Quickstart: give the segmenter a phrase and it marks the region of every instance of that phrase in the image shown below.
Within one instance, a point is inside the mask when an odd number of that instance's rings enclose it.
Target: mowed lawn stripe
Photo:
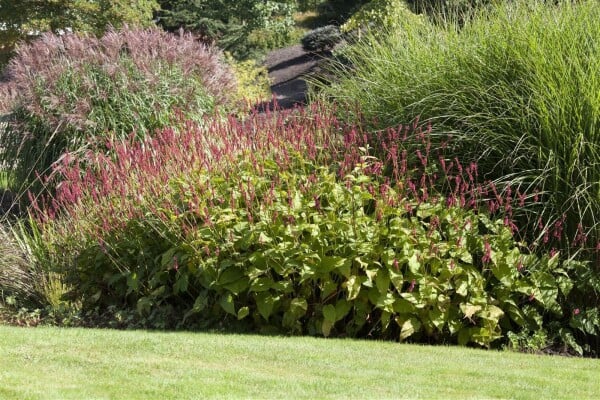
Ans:
[[[452,347],[417,346],[386,342],[324,339],[301,337],[277,337],[179,332],[115,331],[109,330],[44,328],[20,328],[1,326],[0,334],[0,399],[132,399],[253,398],[445,398],[591,399],[600,398],[600,360],[523,354]]]

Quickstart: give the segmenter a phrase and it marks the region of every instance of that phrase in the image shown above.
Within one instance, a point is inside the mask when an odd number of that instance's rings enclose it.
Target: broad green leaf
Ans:
[[[381,269],[377,272],[375,284],[376,283],[377,288],[382,295],[386,293],[388,291],[390,284],[390,278],[386,270],[385,269]]]
[[[137,273],[136,272],[132,272],[127,275],[127,285],[128,289],[126,294],[128,295],[133,292],[137,292],[139,289],[139,278]]]
[[[322,283],[321,292],[321,299],[325,299],[329,297],[331,294],[335,292],[338,287],[338,285],[335,281],[331,279],[327,279]]]
[[[463,248],[462,248],[460,252],[458,252],[459,259],[465,263],[470,265],[473,264],[473,259],[472,255],[467,249]]]
[[[222,295],[219,301],[219,305],[228,313],[234,315],[236,315],[234,302],[233,296],[231,293],[227,293],[223,295]]]
[[[208,303],[208,298],[207,293],[208,292],[204,291],[200,293],[200,294],[196,299],[194,303],[193,308],[194,312],[199,312],[203,310],[206,306]]]
[[[187,290],[189,282],[188,274],[186,273],[181,273],[177,278],[173,286],[173,290],[174,294],[185,293]]]
[[[556,252],[548,261],[547,268],[550,270],[554,270],[558,265],[560,258],[560,252]]]
[[[223,286],[225,288],[233,293],[233,294],[237,295],[244,291],[244,290],[248,288],[249,284],[248,278],[244,276],[236,281]]]
[[[555,304],[557,303],[556,300],[558,296],[558,289],[557,284],[554,278],[551,274],[544,272],[539,272],[532,275],[531,278],[535,286],[533,292],[536,300],[547,307],[552,309]]]
[[[511,287],[513,283],[516,276],[517,270],[516,264],[514,265],[509,265],[504,258],[504,253],[498,251],[496,252],[492,251],[491,257],[492,261],[491,267],[490,267],[493,274],[505,287]]]
[[[334,306],[330,304],[329,304],[323,307],[323,315],[324,319],[333,323],[337,321],[336,314],[336,310]]]
[[[389,272],[391,281],[396,290],[399,292],[401,291],[404,284],[404,280],[402,275],[401,273],[390,270]]]
[[[317,267],[318,273],[327,273],[332,271],[337,268],[343,267],[346,261],[344,258],[336,256],[325,256],[321,258],[321,259]]]
[[[354,300],[357,298],[361,288],[361,281],[357,276],[353,275],[342,285],[345,286],[348,292],[348,300]]]
[[[470,342],[472,341],[472,337],[471,328],[463,327],[463,328],[459,330],[458,335],[457,341],[460,346],[465,346]]]
[[[414,307],[418,309],[423,309],[426,305],[426,303],[421,299],[419,294],[417,293],[404,292],[400,294],[400,296],[408,301],[413,304]]]
[[[403,298],[397,298],[394,303],[393,305],[393,309],[396,313],[403,314],[407,314],[414,313],[416,310],[415,306],[410,302],[407,300]]]
[[[175,253],[178,250],[175,248],[171,248],[161,255],[161,266],[163,269],[172,264]]]
[[[350,260],[346,259],[342,266],[338,267],[337,270],[341,275],[347,278],[351,276],[351,266],[352,264]]]
[[[508,315],[518,326],[523,328],[527,327],[527,322],[525,316],[520,307],[517,306],[513,299],[508,299],[504,301],[503,306],[504,310],[508,313]]]
[[[263,232],[262,231],[259,235],[258,242],[262,244],[266,243],[270,243],[274,240],[272,238],[267,235]]]
[[[478,305],[475,305],[467,303],[461,303],[459,307],[462,312],[466,318],[471,319],[474,314],[482,310],[482,306]]]
[[[334,324],[335,323],[331,321],[326,319],[324,321],[323,319],[322,327],[321,327],[323,335],[326,337],[328,337]]]
[[[468,289],[469,285],[468,286],[468,281],[464,279],[457,279],[456,293],[463,297],[466,297],[468,293]]]
[[[295,319],[299,318],[305,314],[308,308],[308,304],[305,298],[295,298],[290,302],[289,311],[297,318]]]
[[[559,334],[563,342],[576,352],[579,356],[583,355],[583,349],[577,342],[574,336],[570,330],[566,329],[560,329]]]
[[[381,328],[384,333],[387,329],[388,329],[390,321],[391,313],[386,311],[383,311],[380,318]]]
[[[441,331],[444,326],[446,321],[445,314],[441,310],[436,307],[433,307],[429,312],[428,317],[434,327],[439,331]]]
[[[471,341],[487,348],[489,348],[491,343],[496,340],[501,338],[503,336],[499,332],[487,326],[483,327],[475,327],[470,329],[471,337]]]
[[[404,321],[401,326],[400,341],[402,341],[409,337],[420,330],[421,329],[421,325],[420,321],[415,318],[411,318],[411,319]]]
[[[288,294],[293,292],[294,288],[292,282],[289,280],[283,280],[285,281],[280,281],[273,283],[273,287],[272,287],[276,292]]]
[[[480,311],[476,313],[476,315],[482,318],[497,324],[500,319],[504,314],[504,311],[498,307],[494,305],[487,305],[485,308]]]
[[[450,334],[454,335],[458,333],[463,326],[462,320],[458,310],[454,307],[449,307],[446,318],[447,322],[447,326]]]
[[[146,297],[141,297],[137,302],[136,306],[137,312],[141,315],[148,315],[154,303],[150,298]]]
[[[414,274],[419,274],[420,272],[421,265],[418,259],[418,253],[414,252],[412,256],[408,259],[408,266],[410,271]]]
[[[256,300],[257,308],[261,316],[266,320],[268,320],[273,310],[276,299],[270,292],[266,291],[264,292],[260,292],[256,294]]]
[[[556,277],[556,281],[557,285],[561,292],[565,297],[569,294],[573,287],[573,280],[566,275],[566,274],[564,275],[559,275]]]
[[[243,319],[249,315],[249,308],[247,307],[243,307],[239,309],[237,315],[237,319],[239,320]]]
[[[373,281],[376,276],[377,272],[377,269],[369,269],[367,267],[364,271],[366,275],[366,279],[363,281],[363,285],[367,287],[373,287]]]
[[[259,278],[253,281],[250,287],[250,291],[255,292],[260,292],[267,291],[272,288],[273,282],[272,278],[268,278],[262,277],[264,278]]]
[[[375,304],[377,308],[379,308],[386,311],[387,312],[393,312],[393,306],[396,300],[396,297],[390,292],[380,295]],[[371,289],[374,290],[376,289]]]
[[[352,303],[347,301],[344,299],[340,299],[336,304],[335,308],[336,310],[336,321],[338,321],[344,318],[349,312],[352,307]]]
[[[218,280],[218,284],[223,286],[230,283],[237,281],[241,278],[245,276],[245,275],[241,268],[235,267],[230,267],[220,273]]]

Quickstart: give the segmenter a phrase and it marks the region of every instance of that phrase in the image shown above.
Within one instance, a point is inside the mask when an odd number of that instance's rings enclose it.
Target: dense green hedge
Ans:
[[[385,338],[494,346],[507,342],[507,334],[526,336],[546,329],[548,322],[571,318],[559,302],[571,289],[568,274],[560,265],[560,254],[537,256],[515,238],[515,228],[497,206],[491,212],[471,196],[477,191],[474,166],[440,165],[428,152],[427,132],[414,131],[423,141],[423,150],[414,159],[401,150],[410,128],[383,132],[378,136],[379,150],[369,147],[369,138],[354,127],[345,127],[322,110],[320,114],[298,115],[293,112],[253,117],[242,123],[234,119],[178,133],[168,129],[147,142],[113,143],[115,159],[101,155],[83,160],[66,159],[56,172],[62,182],[53,201],[35,206],[49,265],[63,276],[71,289],[69,297],[82,302],[84,309],[136,309],[147,324],[158,326],[241,326],[246,329],[303,334]],[[453,195],[441,197],[437,180],[445,180]],[[90,168],[84,177],[80,172],[83,166]]]

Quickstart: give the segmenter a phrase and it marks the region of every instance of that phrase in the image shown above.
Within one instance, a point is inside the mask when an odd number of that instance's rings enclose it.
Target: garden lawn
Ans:
[[[236,398],[468,398],[571,399],[600,398],[600,360],[519,354],[510,352],[485,351],[454,347],[417,346],[386,342],[321,339],[301,337],[268,337],[220,334],[42,328],[20,328],[0,326],[0,399],[179,399],[217,397]]]

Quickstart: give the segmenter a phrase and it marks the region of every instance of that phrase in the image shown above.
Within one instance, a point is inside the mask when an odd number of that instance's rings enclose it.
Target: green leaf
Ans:
[[[379,297],[375,303],[376,307],[384,310],[387,312],[393,312],[393,305],[395,304],[396,298],[393,293],[388,292],[379,296]],[[373,289],[371,290],[375,290],[377,289]]]
[[[136,306],[137,312],[141,315],[148,315],[150,312],[151,308],[154,303],[150,298],[146,297],[141,297],[137,302]]]
[[[528,324],[526,320],[525,316],[520,307],[517,306],[513,299],[508,299],[504,301],[503,308],[507,311],[508,315],[519,327],[526,328]]]
[[[292,314],[298,318],[304,315],[306,312],[308,308],[308,304],[305,298],[294,298],[290,303],[289,310]]]
[[[408,260],[408,266],[410,271],[414,274],[419,274],[420,272],[421,265],[418,259],[418,254],[416,251]]]
[[[498,307],[494,305],[487,305],[484,309],[476,313],[476,315],[484,319],[492,322],[496,325],[500,319],[504,314],[504,311]]]
[[[219,305],[228,313],[234,315],[236,315],[233,295],[231,293],[227,293],[223,295],[222,295],[219,301]]]
[[[465,298],[468,294],[468,289],[469,285],[468,284],[468,280],[464,279],[457,279],[457,282],[456,293]]]
[[[223,286],[236,281],[245,276],[244,272],[241,268],[235,267],[229,267],[220,273],[217,282],[219,285]]]
[[[394,270],[389,270],[390,279],[393,285],[398,292],[400,292],[401,291],[404,284],[403,274],[393,271]]]
[[[367,267],[364,271],[366,275],[366,279],[363,280],[363,284],[364,286],[372,288],[373,286],[373,281],[376,276],[378,270],[376,269],[368,269]]]
[[[329,320],[325,319],[324,319],[321,327],[323,335],[326,337],[328,337],[334,324],[335,323]]]
[[[560,275],[556,277],[556,279],[557,285],[561,292],[565,297],[568,296],[574,285],[572,279],[567,276],[564,275]]]
[[[348,292],[348,300],[354,300],[357,298],[361,288],[361,281],[357,276],[353,275],[342,285],[345,286]]]
[[[161,268],[163,268],[163,269],[171,264],[172,264],[175,253],[178,250],[175,248],[170,248],[170,249],[163,253],[161,257]]]
[[[337,302],[335,307],[336,311],[336,321],[338,321],[344,318],[349,312],[352,307],[352,303],[349,302],[344,299],[342,299]]]
[[[385,269],[381,269],[377,272],[376,279],[376,286],[379,291],[381,295],[386,294],[388,290],[390,285],[390,278],[386,270]]]
[[[192,310],[195,312],[200,312],[207,306],[208,302],[208,296],[206,291],[202,291],[197,297],[194,303]]]
[[[391,313],[386,311],[383,311],[381,315],[381,317],[380,322],[382,331],[384,332],[388,329],[390,321],[391,315]]]
[[[559,334],[563,342],[576,352],[579,356],[583,355],[583,349],[577,342],[574,336],[570,330],[566,329],[560,329]]]
[[[543,305],[554,312],[560,312],[557,302],[557,299],[559,291],[556,281],[551,274],[544,272],[538,272],[531,275],[531,279],[534,286],[533,290],[533,294],[536,300]]]
[[[248,288],[249,284],[248,278],[246,277],[242,277],[242,278],[234,282],[224,285],[224,289],[225,288],[230,291],[234,294],[237,295],[244,291],[244,290]]]
[[[329,304],[323,307],[323,316],[325,320],[335,323],[337,319],[336,316],[336,310],[334,306],[330,304]]]
[[[134,292],[138,292],[139,288],[139,278],[137,273],[136,272],[132,272],[127,275],[127,286],[128,288],[126,294],[128,295]]]
[[[322,283],[321,292],[321,299],[325,299],[327,298],[338,289],[338,283],[333,280],[329,279]]]
[[[264,278],[259,278],[254,280],[251,285],[250,287],[250,291],[255,292],[260,292],[267,291],[272,288],[274,281],[270,278],[266,278],[262,277]]]
[[[420,321],[415,318],[412,318],[403,322],[401,326],[400,341],[402,341],[411,336],[415,333],[419,331],[421,327],[421,325]]]
[[[249,309],[247,306],[239,309],[237,315],[237,319],[239,320],[243,319],[249,315]]]
[[[173,290],[174,294],[185,293],[187,290],[189,282],[189,278],[187,273],[180,273],[178,277],[173,286]]]
[[[429,312],[428,316],[431,323],[438,331],[442,331],[446,321],[445,314],[440,310],[436,307],[433,307]]]
[[[475,327],[470,329],[471,337],[471,341],[487,348],[489,348],[490,344],[495,340],[500,338],[502,336],[493,330],[488,327]]]
[[[318,273],[327,273],[332,271],[335,269],[343,266],[346,260],[344,258],[336,256],[325,256],[321,258],[321,259],[317,267]]]
[[[393,308],[393,309],[396,313],[403,314],[407,314],[414,313],[416,310],[415,306],[410,302],[407,300],[403,298],[397,298],[394,303]]]
[[[547,267],[550,270],[554,270],[558,265],[560,258],[560,252],[557,252],[548,260]]]
[[[273,310],[276,299],[270,292],[260,292],[256,294],[256,300],[257,308],[261,316],[266,320],[268,320]]]
[[[458,333],[458,336],[457,341],[460,346],[466,346],[470,341],[471,343],[472,337],[471,328],[463,327],[465,328],[460,329]]]
[[[496,252],[492,251],[491,258],[492,259],[491,270],[493,274],[505,287],[510,288],[512,285],[516,276],[517,271],[516,264],[510,266],[506,261],[504,253],[500,252]]]
[[[475,305],[467,303],[463,303],[459,306],[465,317],[465,318],[472,319],[472,316],[477,312],[482,310],[482,306],[478,305]]]

